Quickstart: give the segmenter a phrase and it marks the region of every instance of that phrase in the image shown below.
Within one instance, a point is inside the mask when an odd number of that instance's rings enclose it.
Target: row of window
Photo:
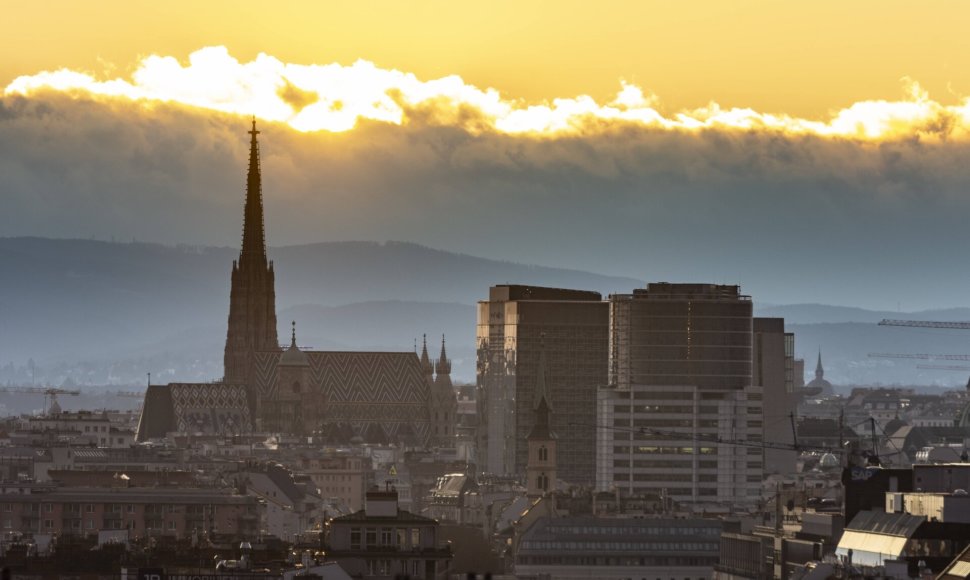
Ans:
[[[361,549],[363,545],[367,547],[386,546],[401,548],[412,548],[421,546],[420,535],[420,528],[361,528],[355,527],[350,529],[350,549]],[[378,543],[378,536],[381,541]],[[362,545],[362,536],[364,541]]]
[[[522,542],[522,550],[567,550],[574,551],[578,550],[597,551],[654,551],[661,552],[684,551],[701,551],[716,552],[719,546],[718,542],[676,542],[662,541],[658,542],[626,541],[609,542],[599,541],[572,541],[550,540],[527,540]]]
[[[560,535],[621,535],[672,536],[681,535],[693,537],[700,536],[707,536],[720,538],[721,528],[712,526],[659,526],[646,523],[632,523],[628,525],[568,525],[556,524],[550,525],[545,528],[549,533]]]

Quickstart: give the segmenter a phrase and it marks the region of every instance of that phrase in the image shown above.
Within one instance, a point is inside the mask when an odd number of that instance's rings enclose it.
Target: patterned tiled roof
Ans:
[[[332,424],[348,424],[366,440],[374,438],[375,429],[382,431],[386,440],[393,441],[405,436],[416,436],[420,443],[426,442],[430,434],[428,404],[430,397],[430,386],[425,379],[419,358],[413,352],[368,352],[308,351],[312,382],[320,388],[326,402],[325,421]],[[256,354],[255,369],[256,392],[261,399],[273,399],[277,393],[277,368],[280,352],[260,352]]]

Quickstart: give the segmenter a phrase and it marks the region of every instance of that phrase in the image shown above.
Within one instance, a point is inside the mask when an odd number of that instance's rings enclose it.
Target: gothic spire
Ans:
[[[422,351],[420,361],[423,369],[426,375],[432,375],[434,369],[429,357],[427,348],[426,333],[423,337]]]
[[[257,135],[261,132],[256,129],[256,121],[254,116],[252,121],[250,148],[249,164],[244,218],[242,248],[239,261],[256,258],[262,262],[266,260],[266,249],[265,242],[259,149]]]
[[[442,339],[440,356],[435,365],[435,373],[438,375],[450,375],[451,367],[451,363],[447,357],[445,345],[445,336],[443,333]]]
[[[815,371],[816,379],[822,379],[824,375],[824,370],[822,364],[821,353],[819,348],[816,370]]]

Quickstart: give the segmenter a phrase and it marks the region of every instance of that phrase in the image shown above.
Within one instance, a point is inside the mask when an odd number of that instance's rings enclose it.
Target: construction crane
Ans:
[[[959,371],[970,371],[970,366],[956,365],[943,365],[925,364],[921,364],[916,366],[917,369],[934,370]]]
[[[911,327],[922,328],[958,329],[961,330],[970,330],[970,322],[929,321],[906,320],[884,319],[877,324],[881,326]]]
[[[57,395],[67,395],[76,396],[81,394],[81,390],[71,389],[65,389],[50,387],[0,387],[0,393],[40,394],[45,395],[44,409],[47,414],[57,403]]]
[[[908,354],[886,353],[868,353],[869,358],[885,358],[908,359],[934,360],[970,361],[970,355],[954,354]]]

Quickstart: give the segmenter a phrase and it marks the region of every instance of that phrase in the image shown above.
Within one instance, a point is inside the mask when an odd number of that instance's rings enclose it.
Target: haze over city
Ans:
[[[575,2],[186,2],[108,1],[91,4],[60,1],[5,6],[0,83],[0,578],[96,577],[147,580],[500,580],[715,580],[970,579],[970,277],[957,259],[970,240],[964,217],[970,209],[970,39],[964,31],[970,7],[949,2]]]

